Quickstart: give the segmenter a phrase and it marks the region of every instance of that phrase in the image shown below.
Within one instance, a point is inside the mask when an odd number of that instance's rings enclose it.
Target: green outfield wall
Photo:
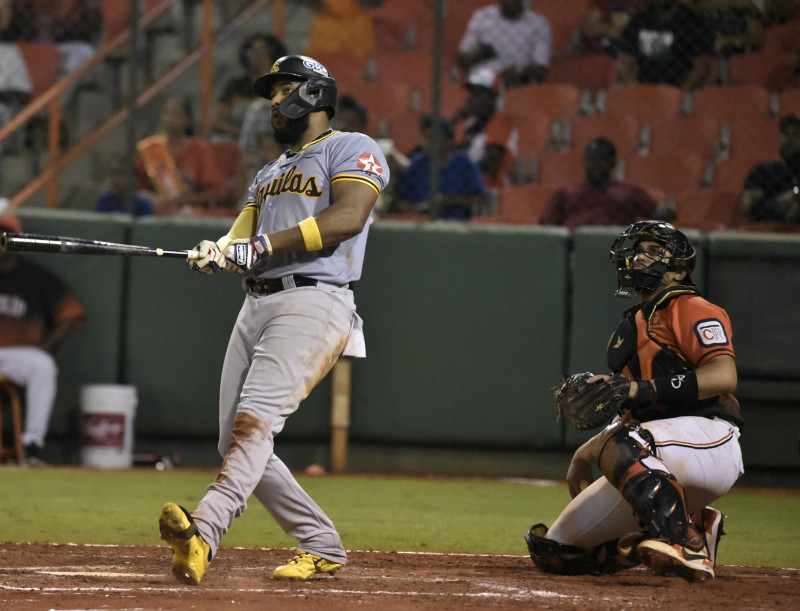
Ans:
[[[350,441],[386,450],[404,446],[481,451],[527,450],[568,452],[588,437],[557,423],[551,388],[567,373],[586,370],[605,371],[605,345],[625,309],[636,302],[613,297],[616,276],[608,260],[609,248],[620,227],[590,227],[577,229],[377,221],[371,229],[364,275],[354,288],[365,331],[368,358],[353,363]],[[71,337],[57,355],[60,371],[59,391],[50,431],[53,441],[77,447],[80,442],[80,390],[85,384],[120,383],[136,385],[139,399],[135,422],[136,439],[215,445],[219,375],[228,335],[243,300],[239,275],[202,276],[190,272],[182,259],[73,255],[27,255],[65,277],[87,308],[88,322]],[[695,278],[704,294],[727,309],[733,322],[743,410],[747,423],[742,440],[747,466],[799,469],[798,440],[800,428],[800,329],[794,297],[800,293],[800,237],[688,232],[700,250]],[[174,249],[190,248],[201,239],[215,239],[227,231],[230,220],[188,217],[132,219],[127,216],[22,208],[18,213],[27,232],[66,235]],[[287,442],[326,444],[330,434],[330,383],[327,378],[304,403],[300,414],[289,420],[281,438]]]

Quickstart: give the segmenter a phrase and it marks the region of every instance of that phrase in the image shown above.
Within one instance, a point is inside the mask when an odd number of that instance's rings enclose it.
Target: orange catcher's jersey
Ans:
[[[609,342],[607,353],[608,366],[614,371],[632,379],[645,380],[693,371],[713,357],[723,355],[735,358],[730,320],[724,309],[704,299],[693,286],[677,286],[666,290],[649,301],[629,309]],[[689,415],[720,416],[739,424],[738,403],[731,394],[713,399],[667,404],[657,402],[652,410],[640,412],[643,420]]]

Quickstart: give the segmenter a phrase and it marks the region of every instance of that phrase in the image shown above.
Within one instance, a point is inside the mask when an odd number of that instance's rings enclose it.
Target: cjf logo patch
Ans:
[[[695,326],[695,332],[700,342],[703,346],[722,345],[727,345],[729,342],[722,324],[716,319],[710,319],[698,322]]]
[[[360,169],[366,172],[374,174],[377,176],[382,176],[382,168],[372,153],[364,153],[357,160]]]

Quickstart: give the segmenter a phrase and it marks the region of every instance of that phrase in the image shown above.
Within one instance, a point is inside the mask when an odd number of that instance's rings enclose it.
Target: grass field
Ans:
[[[565,484],[528,480],[443,479],[349,475],[316,477],[298,476],[299,481],[334,520],[348,549],[509,554],[527,555],[523,534],[533,522],[552,523],[569,498]],[[160,471],[140,469],[111,471],[74,468],[25,469],[0,467],[0,486],[5,492],[0,498],[0,541],[153,545],[160,545],[156,520],[163,502],[171,501],[193,508],[215,475],[215,471]],[[797,517],[800,513],[800,490],[736,488],[713,505],[728,515],[718,563],[733,565],[799,568]],[[222,546],[259,547],[292,547],[296,543],[282,532],[255,499],[244,515],[235,521]]]

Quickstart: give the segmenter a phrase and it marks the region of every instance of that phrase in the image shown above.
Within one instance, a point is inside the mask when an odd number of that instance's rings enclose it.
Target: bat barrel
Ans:
[[[72,254],[94,254],[140,256],[155,256],[173,258],[185,258],[189,255],[187,251],[170,250],[125,244],[58,236],[51,236],[5,232],[0,237],[0,248],[5,252],[11,251],[22,252]]]

